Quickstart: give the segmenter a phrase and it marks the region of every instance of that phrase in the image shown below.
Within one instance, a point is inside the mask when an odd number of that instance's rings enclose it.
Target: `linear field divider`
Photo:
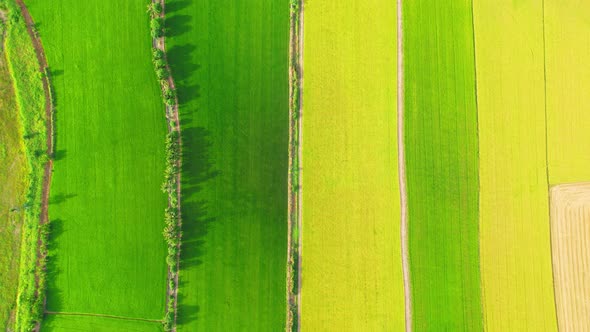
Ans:
[[[160,83],[165,106],[168,132],[166,141],[167,167],[165,173],[165,182],[162,189],[168,194],[168,207],[165,214],[165,220],[166,226],[163,233],[168,246],[168,255],[166,260],[168,267],[168,282],[166,294],[166,304],[165,315],[162,321],[165,331],[176,331],[178,299],[178,276],[180,268],[180,260],[182,236],[181,191],[182,143],[179,110],[179,104],[175,85],[167,58],[165,43],[165,0],[152,0],[148,8],[150,15],[150,25],[151,29],[154,67]]]
[[[290,34],[289,57],[289,158],[288,181],[288,195],[287,268],[286,296],[287,301],[286,312],[287,317],[286,324],[286,332],[296,332],[300,330],[301,312],[301,262],[302,240],[301,204],[302,200],[301,177],[302,116],[303,46],[303,0],[290,0]]]

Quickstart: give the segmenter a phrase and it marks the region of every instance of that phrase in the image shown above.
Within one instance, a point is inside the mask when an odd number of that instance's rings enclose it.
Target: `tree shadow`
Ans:
[[[166,18],[166,37],[176,37],[181,35],[192,29],[190,24],[191,20],[191,16],[187,15],[174,15]]]
[[[75,197],[79,195],[75,194],[68,194],[61,193],[53,195],[52,195],[49,200],[49,205],[59,205],[70,199]]]
[[[53,152],[52,159],[55,161],[63,160],[66,156],[67,154],[67,150],[63,149],[61,150],[56,150]]]
[[[61,219],[55,219],[49,222],[49,231],[47,247],[48,255],[46,262],[46,281],[47,285],[46,290],[46,308],[50,311],[62,311],[63,307],[63,291],[59,290],[56,283],[57,277],[60,273],[64,272],[59,269],[55,259],[58,251],[58,246],[57,241],[64,232],[64,221]]]
[[[187,104],[194,101],[200,97],[200,86],[197,84],[191,84],[190,81],[193,77],[196,71],[202,67],[198,64],[194,63],[192,55],[197,49],[195,45],[189,44],[172,46],[167,52],[167,57],[170,64],[172,75],[176,84],[176,88],[181,108]],[[195,112],[192,108],[189,112]]]
[[[183,9],[187,7],[191,4],[191,0],[177,0],[173,1],[169,2],[171,3],[167,3],[165,8],[166,14],[170,14],[178,11]]]

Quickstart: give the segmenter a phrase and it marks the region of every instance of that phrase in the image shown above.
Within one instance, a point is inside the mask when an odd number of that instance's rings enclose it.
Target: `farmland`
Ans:
[[[18,279],[20,251],[21,229],[24,218],[23,208],[27,186],[28,170],[22,138],[22,126],[12,83],[12,78],[9,72],[6,56],[4,49],[3,29],[0,28],[0,161],[0,215],[0,330],[6,330],[14,324],[14,320]]]
[[[287,221],[288,113],[288,72],[289,4],[287,0],[223,1],[192,1],[170,0],[166,5],[168,36],[166,40],[169,60],[178,89],[184,157],[182,174],[183,248],[181,262],[178,316],[179,331],[278,331],[284,329],[286,308],[285,291],[286,283]]]
[[[545,10],[546,72],[548,157],[550,185],[583,181],[588,181],[590,177],[590,156],[587,152],[590,147],[590,115],[587,111],[590,105],[590,96],[587,91],[590,84],[590,63],[587,55],[590,50],[590,34],[588,34],[588,18],[587,13],[590,8],[590,3],[571,0],[565,1],[546,1]]]
[[[590,96],[590,34],[587,14],[590,6],[579,0],[450,0],[84,0],[0,0],[0,259],[0,329],[10,331],[144,331],[148,332],[239,331],[352,331],[532,331],[587,330],[590,326],[585,298],[590,289],[586,274],[590,181]]]
[[[301,330],[309,331],[404,331],[404,301],[399,223],[400,219],[400,204],[397,156],[396,71],[396,6],[394,1],[308,1],[305,6],[303,110],[302,168],[303,172],[302,259]]]
[[[478,100],[480,175],[480,246],[483,296],[484,322],[487,331],[512,331],[517,330],[554,331],[556,327],[552,279],[549,228],[549,217],[545,130],[543,31],[543,13],[540,1],[524,1],[519,4],[506,3],[501,5],[494,1],[478,1],[475,7],[475,26]]]
[[[590,283],[586,282],[587,268],[590,262],[590,257],[588,249],[588,240],[590,233],[590,182],[560,185],[551,188],[551,225],[553,264],[555,284],[555,301],[560,331],[585,331],[590,329],[590,312],[585,299],[590,295]]]
[[[56,312],[104,314],[135,318],[161,319],[164,311],[166,283],[165,248],[162,234],[165,197],[160,189],[164,170],[164,141],[166,125],[159,89],[150,60],[150,40],[145,11],[146,5],[143,0],[94,2],[65,0],[55,1],[29,0],[27,4],[38,26],[50,67],[55,107],[55,141],[54,172],[49,203],[49,214],[51,218],[51,239],[49,246],[48,284],[46,310]],[[61,316],[51,319],[56,325]]]
[[[404,3],[404,118],[408,198],[409,247],[413,318],[415,328],[420,331],[459,330],[472,331],[482,329],[482,320],[479,264],[478,211],[477,114],[471,1],[412,1]]]

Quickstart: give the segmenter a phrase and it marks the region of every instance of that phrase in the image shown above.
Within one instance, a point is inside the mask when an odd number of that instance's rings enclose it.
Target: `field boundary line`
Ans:
[[[301,165],[302,155],[302,105],[303,95],[302,91],[303,71],[303,24],[304,0],[290,0],[290,19],[289,68],[289,142],[288,195],[287,266],[286,299],[287,303],[286,310],[286,324],[285,331],[290,332],[300,332],[301,318],[301,310],[302,234],[302,169]]]
[[[174,134],[176,134],[177,156],[175,156],[174,165],[176,167],[175,182],[175,188],[176,198],[168,191],[168,209],[175,210],[176,216],[177,237],[176,254],[176,271],[172,271],[171,266],[168,266],[168,274],[165,309],[166,313],[163,321],[165,330],[167,330],[167,319],[170,314],[170,308],[169,301],[171,295],[174,302],[172,306],[173,313],[172,326],[168,327],[174,332],[177,328],[179,277],[180,267],[182,235],[181,183],[182,165],[182,137],[180,124],[179,107],[179,103],[174,80],[167,57],[165,40],[166,36],[165,29],[165,24],[163,24],[161,36],[152,36],[152,47],[163,52],[163,58],[165,62],[165,68],[168,74],[164,79],[160,79],[160,84],[164,100],[167,125],[168,137],[174,138]],[[166,0],[151,0],[151,20],[158,18],[165,23],[166,10],[165,12]],[[166,102],[166,82],[170,91],[174,91],[173,97],[174,103],[170,104]],[[154,11],[157,5],[161,6],[160,12]],[[171,281],[173,281],[173,289],[170,289]]]
[[[48,64],[41,40],[34,29],[35,25],[34,21],[23,0],[15,0],[20,10],[25,23],[26,29],[31,39],[35,52],[39,66],[44,93],[45,100],[46,130],[46,136],[47,152],[48,159],[44,167],[44,173],[42,181],[41,212],[39,222],[37,249],[37,257],[35,279],[36,294],[37,299],[43,298],[43,307],[42,311],[45,311],[46,301],[44,290],[42,283],[47,258],[46,245],[44,242],[44,226],[49,223],[49,215],[48,210],[49,202],[50,188],[53,170],[53,156],[54,152],[53,135],[53,102],[50,82]],[[35,323],[34,331],[39,331],[41,318]]]
[[[161,320],[142,318],[137,318],[121,316],[104,314],[85,313],[73,312],[63,312],[45,311],[45,314],[50,315],[72,316],[89,317],[98,317],[115,319],[131,321],[139,321],[156,323],[161,324],[162,322]]]
[[[545,165],[546,177],[547,191],[549,223],[549,231],[550,235],[549,237],[551,257],[551,268],[552,274],[551,274],[553,290],[553,302],[557,328],[559,328],[560,318],[558,313],[557,296],[555,280],[555,263],[553,258],[554,246],[554,235],[552,231],[551,220],[551,185],[550,180],[549,157],[548,109],[547,104],[547,62],[546,35],[545,12],[545,0],[542,0],[541,4],[542,6],[542,28],[543,40],[543,76],[544,98],[544,112],[545,126],[544,130],[545,136]]]
[[[409,261],[408,210],[405,160],[404,137],[404,97],[403,44],[403,0],[397,0],[397,64],[397,112],[398,116],[397,120],[398,156],[398,176],[399,180],[400,196],[401,219],[400,226],[403,277],[404,285],[405,316],[406,332],[412,332],[412,308],[411,285]]]
[[[477,64],[476,34],[474,1],[472,0],[471,3],[471,20],[472,32],[473,54],[474,76],[475,107],[477,150],[476,152],[477,156],[477,168],[478,172],[477,181],[477,204],[478,208],[477,215],[477,244],[478,262],[477,260],[479,275],[479,284],[481,300],[480,307],[482,324],[484,331],[486,330],[487,318],[484,301],[485,297],[485,292],[482,261],[481,240],[481,201],[480,197],[481,191],[481,182],[480,173],[481,169],[480,146],[480,133],[479,108]]]

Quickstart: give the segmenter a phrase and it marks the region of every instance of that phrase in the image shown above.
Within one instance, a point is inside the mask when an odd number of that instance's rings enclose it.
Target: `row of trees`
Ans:
[[[165,140],[166,164],[162,189],[168,198],[168,206],[165,211],[163,235],[167,246],[166,262],[169,272],[167,303],[165,314],[162,322],[165,331],[175,331],[175,295],[177,288],[178,266],[182,233],[180,215],[180,208],[178,199],[179,177],[181,159],[180,134],[176,128],[175,118],[176,92],[170,83],[170,72],[167,64],[165,51],[157,46],[165,34],[163,6],[159,0],[148,5],[148,12],[150,16],[150,29],[153,40],[152,60],[155,72],[161,86],[163,100],[166,106],[167,117],[169,121],[169,131]]]

